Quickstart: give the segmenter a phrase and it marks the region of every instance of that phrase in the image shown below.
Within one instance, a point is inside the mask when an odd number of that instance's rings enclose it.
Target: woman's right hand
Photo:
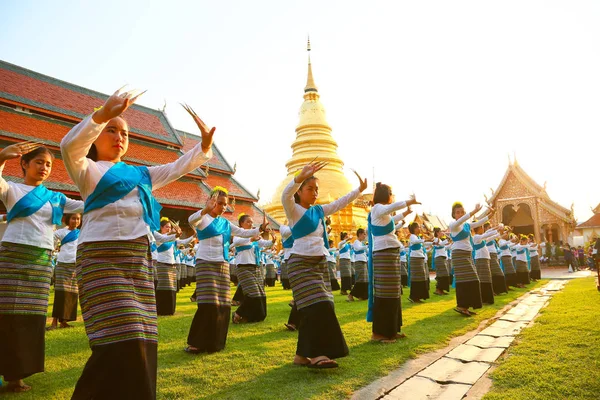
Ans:
[[[140,92],[138,90],[134,90],[122,92],[124,86],[110,96],[102,107],[94,113],[92,117],[94,121],[99,124],[105,123],[116,117],[120,116],[124,112],[146,91]]]
[[[308,178],[312,176],[321,169],[329,163],[325,162],[315,162],[316,158],[313,161],[306,165],[294,179],[296,183],[301,183]]]
[[[0,153],[0,162],[4,162],[8,160],[18,158],[42,146],[42,143],[30,142],[25,142],[21,143],[17,143],[10,145],[3,149]]]

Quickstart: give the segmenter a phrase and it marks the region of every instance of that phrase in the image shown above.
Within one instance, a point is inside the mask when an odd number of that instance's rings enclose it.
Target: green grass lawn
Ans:
[[[556,294],[535,321],[535,325],[524,330],[510,348],[506,357],[492,374],[493,382],[492,390],[485,396],[484,400],[555,399],[600,399],[600,321],[600,294],[597,290],[594,277],[570,281],[562,292]]]
[[[394,344],[370,344],[371,326],[365,319],[367,301],[349,303],[337,292],[335,296],[336,310],[350,350],[350,356],[338,360],[341,368],[318,371],[292,365],[291,361],[296,350],[297,332],[287,332],[284,326],[290,310],[291,291],[283,291],[278,283],[276,288],[267,288],[268,304],[268,318],[260,324],[231,325],[226,349],[220,353],[194,356],[183,352],[189,328],[196,306],[188,300],[193,290],[188,286],[178,294],[177,313],[172,317],[159,317],[158,378],[158,399],[198,399],[202,398],[251,399],[283,398],[288,399],[322,398],[333,399],[345,398],[357,389],[386,374],[417,354],[444,346],[450,338],[464,333],[477,327],[481,320],[491,317],[506,304],[523,294],[526,290],[515,290],[506,295],[497,297],[495,306],[485,306],[476,317],[466,318],[453,311],[455,304],[455,296],[434,296],[424,304],[412,304],[407,301],[408,289],[403,296],[404,331],[409,337]],[[19,395],[19,399],[69,399],[90,352],[83,325],[80,319],[73,329],[60,329],[46,333],[46,372],[29,377],[26,382],[34,387],[32,391]],[[542,281],[529,287],[541,286]]]

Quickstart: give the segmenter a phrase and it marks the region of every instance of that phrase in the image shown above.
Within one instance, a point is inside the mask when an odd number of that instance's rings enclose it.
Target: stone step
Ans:
[[[484,348],[491,348],[495,347],[502,348],[508,348],[513,341],[515,336],[504,336],[496,338],[491,336],[480,335],[476,335],[464,344],[476,346]]]
[[[447,384],[443,385],[426,378],[416,376],[408,380],[399,386],[383,398],[387,400],[432,400],[436,399],[443,400],[458,400],[462,399],[471,387],[471,385],[461,384]]]
[[[487,348],[482,348],[471,345],[463,344],[455,348],[445,356],[448,357],[467,362],[476,361],[486,362],[490,363],[495,361],[504,351],[506,349],[497,347]]]
[[[441,384],[455,383],[459,383],[472,385],[490,368],[489,364],[482,362],[471,362],[465,363],[451,358],[443,357],[422,371],[418,373],[418,376],[432,379]]]

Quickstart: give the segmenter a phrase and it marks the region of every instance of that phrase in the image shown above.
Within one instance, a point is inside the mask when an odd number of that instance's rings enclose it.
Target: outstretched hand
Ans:
[[[315,157],[310,163],[305,166],[295,178],[295,183],[301,183],[308,178],[312,176],[317,172],[323,168],[329,163],[325,162],[315,162],[318,157]]]
[[[271,230],[269,229],[268,228],[269,222],[268,222],[265,211],[263,211],[263,222],[260,226],[260,231],[262,232],[266,232]]]
[[[18,158],[42,146],[42,144],[37,142],[29,142],[18,143],[10,145],[3,149],[0,153],[0,163],[8,160]]]
[[[202,150],[205,154],[211,149],[213,142],[213,136],[216,129],[215,127],[209,128],[196,113],[189,105],[185,104],[181,104],[184,109],[191,115],[201,132],[202,141],[201,142]]]
[[[352,170],[357,177],[359,181],[359,191],[362,192],[368,187],[367,178],[366,178],[363,180],[359,174],[353,169]]]
[[[123,86],[110,96],[102,107],[94,113],[92,117],[94,121],[99,124],[107,122],[114,118],[119,116],[129,108],[140,96],[146,92],[145,90],[141,92],[136,89],[128,91],[122,91],[125,86]]]
[[[412,205],[419,205],[422,203],[418,201],[417,202],[416,195],[414,193],[409,196],[409,199],[407,203],[409,206]]]
[[[207,201],[207,202],[203,210],[202,211],[203,214],[208,214],[213,210],[214,210],[217,204],[217,200],[215,196],[211,196]]]
[[[470,216],[475,216],[475,214],[476,214],[482,209],[482,205],[479,203],[477,203],[474,210],[470,213],[472,215]]]

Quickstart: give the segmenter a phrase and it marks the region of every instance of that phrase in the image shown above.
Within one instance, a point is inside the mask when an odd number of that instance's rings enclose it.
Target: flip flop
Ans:
[[[454,312],[455,310],[456,312],[465,316],[466,316],[470,317],[471,315],[469,311],[467,310],[461,310],[457,308],[454,308]]]
[[[375,343],[390,344],[396,343],[396,339],[371,339],[371,342]]]
[[[340,367],[339,366],[334,360],[327,359],[323,359],[314,363],[306,364],[307,368],[320,369],[328,369]]]
[[[6,385],[5,389],[7,392],[20,393],[26,392],[30,390],[31,390],[31,386],[24,384],[10,384]]]
[[[467,310],[467,312],[471,315],[477,315],[477,313],[476,312]]]
[[[198,350],[193,350],[189,347],[191,346],[188,346],[184,348],[183,351],[189,354],[198,354],[202,352]]]

